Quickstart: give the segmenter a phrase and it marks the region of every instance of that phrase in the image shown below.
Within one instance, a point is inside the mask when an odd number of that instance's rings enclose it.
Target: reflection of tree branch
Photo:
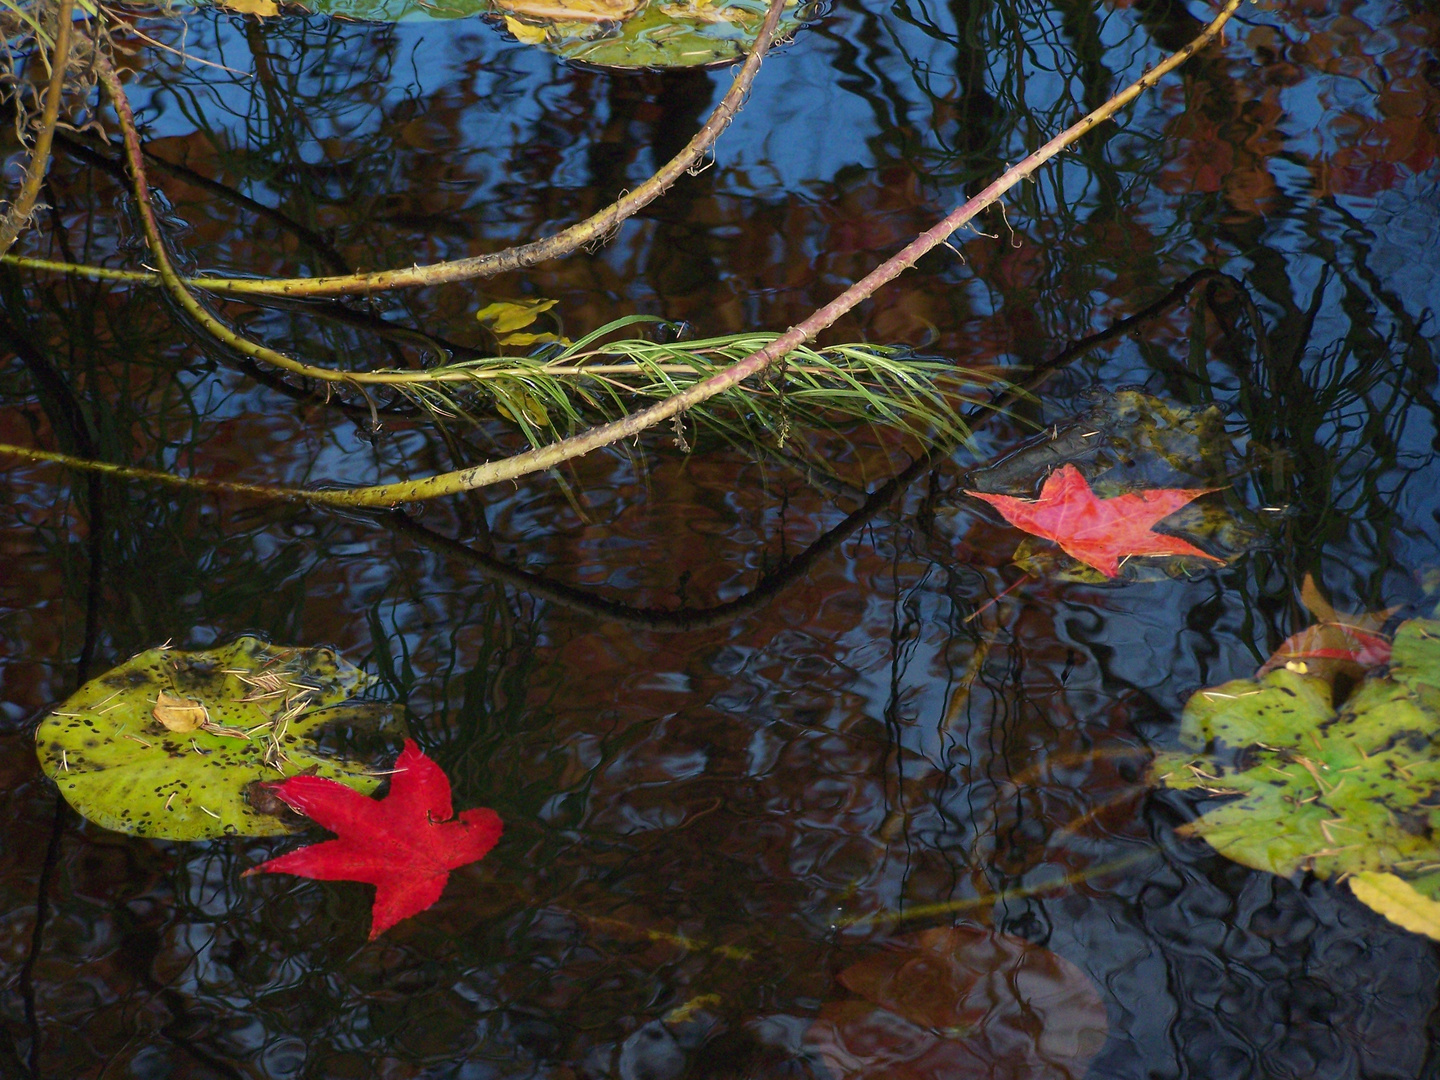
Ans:
[[[48,896],[58,861],[61,839],[70,820],[70,809],[64,798],[55,791],[55,808],[45,854],[36,888],[35,915],[30,944],[17,981],[23,1003],[27,1027],[31,1042],[28,1058],[28,1073],[32,1080],[40,1080],[42,1073],[40,1066],[42,1042],[34,984],[34,969],[43,945],[43,936],[49,913]]]
[[[278,208],[269,206],[183,164],[171,162],[147,148],[143,151],[152,164],[159,167],[161,171],[229,201],[292,232],[321,256],[334,272],[347,273],[350,267],[330,242],[316,231],[291,217]]]
[[[314,249],[334,269],[344,273],[348,268],[342,257],[324,237],[278,208],[269,206],[220,181],[205,175],[183,164],[171,162],[155,153],[149,147],[142,147],[145,157],[163,172],[196,186],[259,217],[268,219]],[[107,172],[123,184],[128,182],[123,160],[118,160],[103,152],[89,140],[60,130],[56,135],[56,142],[68,152]],[[159,286],[159,278],[145,273],[140,283]]]
[[[1035,365],[1027,381],[1001,393],[988,407],[992,416],[1008,411],[1014,405],[1030,397],[1051,374],[1097,348],[1134,332],[1138,327],[1177,306],[1199,284],[1225,275],[1211,267],[1202,267],[1183,278],[1158,298],[1130,315],[1093,334],[1075,341],[1041,364]],[[973,425],[979,427],[987,417],[981,415]]]
[[[61,445],[71,445],[86,456],[95,457],[98,448],[86,413],[68,382],[48,356],[31,341],[0,309],[0,340],[19,357],[36,385],[38,396]],[[67,803],[57,791],[45,853],[36,885],[35,911],[29,946],[16,980],[31,1046],[23,1069],[34,1080],[42,1076],[40,1065],[43,1044],[33,976],[40,955],[49,914],[49,895],[58,863],[61,839],[73,819]],[[77,688],[86,681],[98,638],[102,577],[102,555],[106,529],[101,475],[88,476],[87,569],[84,631],[74,684]]]
[[[305,300],[274,297],[263,302],[266,308],[286,309],[365,330],[381,338],[421,348],[449,358],[475,359],[481,355],[475,350],[409,327],[399,325],[369,313],[346,307],[341,300]],[[323,238],[289,216],[187,167],[168,162],[142,146],[145,159],[165,172],[202,187],[245,208],[269,218],[318,249],[327,260],[340,260],[340,255],[329,248]],[[353,405],[324,390],[295,387],[247,357],[240,362],[241,369],[260,382],[295,399],[315,401],[336,408],[353,419],[375,415],[416,416],[419,410],[393,406],[378,406],[374,409]],[[123,161],[116,161],[82,139],[60,131],[56,140],[74,155],[107,172],[123,183],[128,181]],[[159,279],[146,276],[146,284],[160,284]]]
[[[682,607],[674,609],[639,607],[601,598],[584,589],[554,581],[533,572],[524,570],[428,529],[399,510],[377,518],[390,529],[432,549],[456,557],[493,579],[570,609],[600,616],[627,626],[663,632],[685,632],[715,628],[765,606],[784,589],[805,575],[818,561],[837,548],[886,507],[901,492],[951,450],[947,448],[922,455],[907,468],[869,494],[862,504],[800,553],[762,576],[751,590],[739,598],[709,607]]]
[[[1202,267],[1183,278],[1158,298],[1132,314],[1114,323],[1109,327],[1072,344],[1045,363],[1044,368],[1047,373],[1057,369],[1100,346],[1128,335],[1140,325],[1153,319],[1178,305],[1198,284],[1225,275],[1211,267]]]

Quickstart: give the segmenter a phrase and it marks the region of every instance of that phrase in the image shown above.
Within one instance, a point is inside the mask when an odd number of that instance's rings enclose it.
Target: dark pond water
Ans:
[[[0,510],[0,973],[0,1075],[21,1077],[620,1078],[861,1076],[818,1047],[814,1018],[855,996],[840,974],[938,927],[999,931],[1026,944],[1104,1008],[1104,1041],[1060,1047],[1077,1021],[1059,1005],[1005,1014],[1029,1050],[950,1066],[876,1065],[871,1076],[1407,1078],[1440,1075],[1437,951],[1327,881],[1254,872],[1175,832],[1199,804],[1144,784],[1151,750],[1173,748],[1182,705],[1197,689],[1246,675],[1308,618],[1296,597],[1308,572],[1343,611],[1431,612],[1440,560],[1435,329],[1440,297],[1440,18],[1430,3],[1248,4],[1217,46],[1017,192],[1008,205],[837,324],[825,340],[908,344],[966,366],[1060,364],[1027,401],[877,507],[854,513],[919,447],[860,426],[813,442],[834,480],[702,436],[687,456],[664,431],[560,471],[385,518],[170,491],[7,461]],[[366,367],[415,359],[413,331],[486,350],[475,310],[492,300],[549,297],[571,337],[636,311],[688,323],[697,336],[788,327],[1200,27],[1200,5],[841,0],[770,59],[709,169],[684,181],[601,248],[502,278],[328,307],[222,305],[249,334],[323,364]],[[730,82],[726,70],[623,74],[568,66],[477,19],[384,26],[293,17],[260,22],[194,12],[136,24],[192,59],[142,49],[127,64],[169,236],[186,266],[253,275],[400,266],[496,250],[577,220],[640,182],[691,135]],[[62,808],[33,755],[33,724],[86,678],[161,642],[198,649],[249,631],[286,644],[328,642],[381,678],[377,696],[407,705],[418,740],[453,778],[457,805],[495,807],[507,834],[489,858],[455,874],[437,906],[366,945],[369,889],[240,873],[294,841],[159,842],[103,831]],[[487,459],[519,444],[504,419],[467,432],[325,403],[206,345],[154,291],[5,269],[0,274],[0,440],[257,483],[375,483]],[[1220,414],[1227,439],[1221,505],[1254,533],[1230,562],[1104,585],[1022,575],[1010,562],[1020,534],[962,492],[984,466],[1121,386]],[[135,268],[147,262],[110,127],[62,140],[29,254]],[[654,611],[700,611],[688,629]]]

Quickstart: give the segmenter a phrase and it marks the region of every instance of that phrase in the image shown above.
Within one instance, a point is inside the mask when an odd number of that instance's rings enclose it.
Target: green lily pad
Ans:
[[[308,13],[356,21],[393,22],[439,19],[446,20],[492,14],[496,7],[488,0],[283,0],[281,15],[292,15]],[[226,0],[196,0],[196,7],[210,6],[226,10],[236,10],[236,6]]]
[[[1174,787],[1237,796],[1208,810],[1182,830],[1205,839],[1222,854],[1245,865],[1287,876],[1306,869],[1323,877],[1370,872],[1393,873],[1430,899],[1440,898],[1440,678],[1440,621],[1417,619],[1402,624],[1396,634],[1388,673],[1366,679],[1337,712],[1332,703],[1329,682],[1282,667],[1258,679],[1238,680],[1193,694],[1184,711],[1179,738],[1191,752],[1161,753],[1151,766],[1151,779]]]
[[[36,733],[39,762],[77,812],[104,827],[136,835],[188,841],[230,835],[267,836],[295,831],[296,825],[252,784],[309,771],[341,782],[368,795],[382,780],[376,772],[405,734],[403,720],[390,706],[349,700],[374,680],[327,648],[276,647],[254,637],[241,637],[231,645],[207,651],[183,652],[162,648],[145,651],[88,683],[41,721]]]
[[[593,25],[569,22],[550,24],[537,44],[566,59],[606,68],[631,69],[655,69],[710,66],[742,59],[757,39],[768,5],[758,0],[686,0],[672,4],[651,0],[620,23]],[[783,13],[776,33],[779,40],[794,34],[803,24],[802,5],[796,2]],[[506,18],[507,28],[516,33],[516,18]],[[515,34],[523,40],[530,40],[522,33]]]

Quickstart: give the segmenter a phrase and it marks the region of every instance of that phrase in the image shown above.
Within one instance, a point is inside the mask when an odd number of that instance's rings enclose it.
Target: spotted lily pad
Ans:
[[[195,653],[158,648],[140,654],[86,684],[40,723],[36,735],[40,764],[78,813],[108,829],[166,839],[193,840],[229,835],[278,835],[296,828],[255,783],[313,771],[369,795],[382,780],[376,772],[405,735],[403,722],[388,706],[349,700],[374,680],[327,648],[276,647],[251,636],[224,647]],[[373,758],[365,752],[367,739],[377,741]]]
[[[1206,840],[1225,856],[1248,866],[1287,876],[1306,869],[1324,877],[1380,871],[1399,877],[1428,899],[1440,898],[1440,646],[1440,621],[1417,619],[1402,623],[1395,636],[1388,673],[1369,676],[1337,711],[1327,680],[1286,667],[1198,692],[1186,704],[1179,737],[1188,750],[1157,755],[1150,776],[1170,786],[1236,797],[1212,807],[1183,830]]]

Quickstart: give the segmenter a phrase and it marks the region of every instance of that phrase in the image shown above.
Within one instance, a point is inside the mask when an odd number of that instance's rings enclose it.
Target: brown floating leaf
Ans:
[[[161,690],[158,695],[156,705],[152,712],[153,717],[170,731],[181,733],[194,731],[209,723],[209,713],[201,701]]]
[[[1106,1013],[1093,984],[1078,968],[1054,953],[1012,936],[968,927],[940,927],[895,942],[886,951],[858,962],[839,975],[839,981],[860,998],[827,1003],[805,1036],[806,1048],[820,1055],[839,1080],[979,1080],[1079,1080],[1104,1043],[1107,1029]]]

